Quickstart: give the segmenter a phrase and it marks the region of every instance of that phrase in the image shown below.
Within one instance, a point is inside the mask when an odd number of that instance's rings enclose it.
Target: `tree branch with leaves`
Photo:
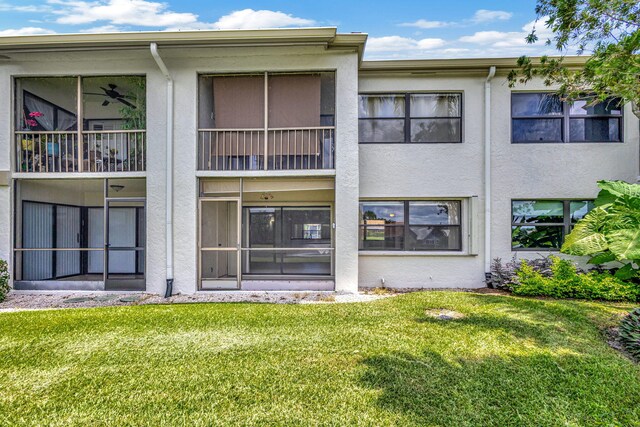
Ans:
[[[541,78],[546,86],[556,86],[559,94],[566,100],[586,99],[595,103],[619,97],[623,103],[631,102],[635,116],[640,116],[640,2],[636,0],[538,0],[536,8],[537,20],[533,30],[526,39],[529,44],[539,41],[535,26],[544,25],[552,31],[552,37],[546,40],[546,44],[555,48],[559,53],[558,57],[542,56],[537,61],[528,56],[522,56],[516,61],[519,68],[511,71],[508,77],[511,88],[519,83],[525,84],[533,78]],[[566,64],[565,57],[574,52],[579,55],[590,54],[583,67],[573,67]]]

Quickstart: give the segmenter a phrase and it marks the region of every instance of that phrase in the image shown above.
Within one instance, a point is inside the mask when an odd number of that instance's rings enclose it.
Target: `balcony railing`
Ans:
[[[146,130],[113,130],[109,131],[84,131],[80,132],[54,131],[15,131],[16,148],[16,171],[29,173],[44,172],[138,172],[146,171]]]
[[[323,127],[291,128],[254,129],[199,129],[198,154],[198,170],[205,171],[271,170],[301,170],[334,169],[334,150],[335,128],[330,126]]]

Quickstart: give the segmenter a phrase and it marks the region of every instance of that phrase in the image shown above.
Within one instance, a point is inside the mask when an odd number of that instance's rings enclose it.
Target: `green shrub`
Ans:
[[[9,291],[9,279],[8,266],[5,260],[0,259],[0,302],[4,301],[6,295]]]
[[[574,263],[568,260],[552,256],[551,275],[546,276],[523,260],[516,272],[516,279],[511,287],[514,294],[525,296],[547,296],[557,298],[571,298],[592,300],[627,301],[640,301],[640,287],[634,283],[623,280],[606,271],[602,272],[592,271],[585,273],[579,272]]]
[[[621,341],[626,351],[639,361],[640,361],[640,308],[637,308],[622,320],[619,330],[620,341]]]

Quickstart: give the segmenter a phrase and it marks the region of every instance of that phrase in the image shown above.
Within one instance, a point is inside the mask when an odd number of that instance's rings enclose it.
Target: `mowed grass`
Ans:
[[[277,425],[357,425],[442,426],[513,425],[547,426],[640,425],[640,367],[607,346],[601,329],[614,323],[631,305],[524,299],[515,297],[448,292],[421,292],[369,303],[312,305],[227,304],[198,304],[0,313],[0,425]],[[465,315],[463,319],[444,321],[426,316],[426,309],[452,309]]]

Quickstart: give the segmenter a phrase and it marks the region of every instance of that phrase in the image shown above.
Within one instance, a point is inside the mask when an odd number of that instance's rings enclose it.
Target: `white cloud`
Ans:
[[[124,31],[122,28],[114,25],[103,25],[105,26],[91,27],[93,28],[83,29],[79,31],[82,33],[109,33],[120,32]]]
[[[243,29],[270,28],[300,26],[309,26],[315,24],[315,21],[308,19],[296,17],[279,11],[245,9],[236,11],[222,17],[216,22],[210,25],[214,29]]]
[[[17,29],[12,29],[0,30],[0,36],[16,36],[35,35],[39,35],[54,34],[55,32],[51,30],[46,29],[37,27],[25,27]]]
[[[366,49],[367,52],[392,52],[412,50],[421,51],[434,49],[445,45],[445,40],[438,38],[434,38],[416,39],[398,36],[386,36],[384,37],[370,37],[367,42]]]
[[[163,28],[169,30],[274,28],[280,27],[307,26],[315,24],[314,20],[298,17],[279,11],[246,9],[234,11],[221,17],[215,22],[200,22],[197,14],[171,11],[166,3],[146,0],[45,0],[52,8],[51,12],[56,16],[55,22],[59,24],[74,25],[82,25],[103,22],[107,24],[84,30],[83,32],[122,31],[124,26]]]
[[[528,23],[522,27],[521,31],[508,32],[494,31],[480,31],[471,35],[459,37],[459,41],[465,43],[470,43],[488,46],[496,48],[507,47],[521,47],[532,46],[525,41],[527,36],[535,26],[539,40],[537,44],[541,45],[546,39],[552,35],[551,30],[546,26],[547,18],[543,18],[537,22],[533,21]]]
[[[52,13],[59,16],[55,21],[60,24],[69,24],[73,25],[88,24],[100,21],[106,21],[116,25],[127,25],[157,27],[163,27],[195,23],[198,16],[192,13],[180,13],[168,11],[165,3],[142,0],[103,0],[97,1],[67,0],[47,0],[48,4],[56,6]]]
[[[424,19],[420,19],[414,22],[402,23],[398,26],[409,27],[414,27],[424,29],[430,29],[446,27],[454,24],[453,23],[441,21],[429,21]]]
[[[513,15],[512,13],[504,11],[495,11],[483,9],[479,9],[481,10],[477,10],[471,20],[472,22],[477,23],[483,23],[490,22],[498,20],[509,20]]]
[[[41,12],[48,9],[46,6],[44,7],[41,5],[22,5],[20,6],[3,2],[0,2],[0,11],[5,12],[3,11],[10,12]]]

